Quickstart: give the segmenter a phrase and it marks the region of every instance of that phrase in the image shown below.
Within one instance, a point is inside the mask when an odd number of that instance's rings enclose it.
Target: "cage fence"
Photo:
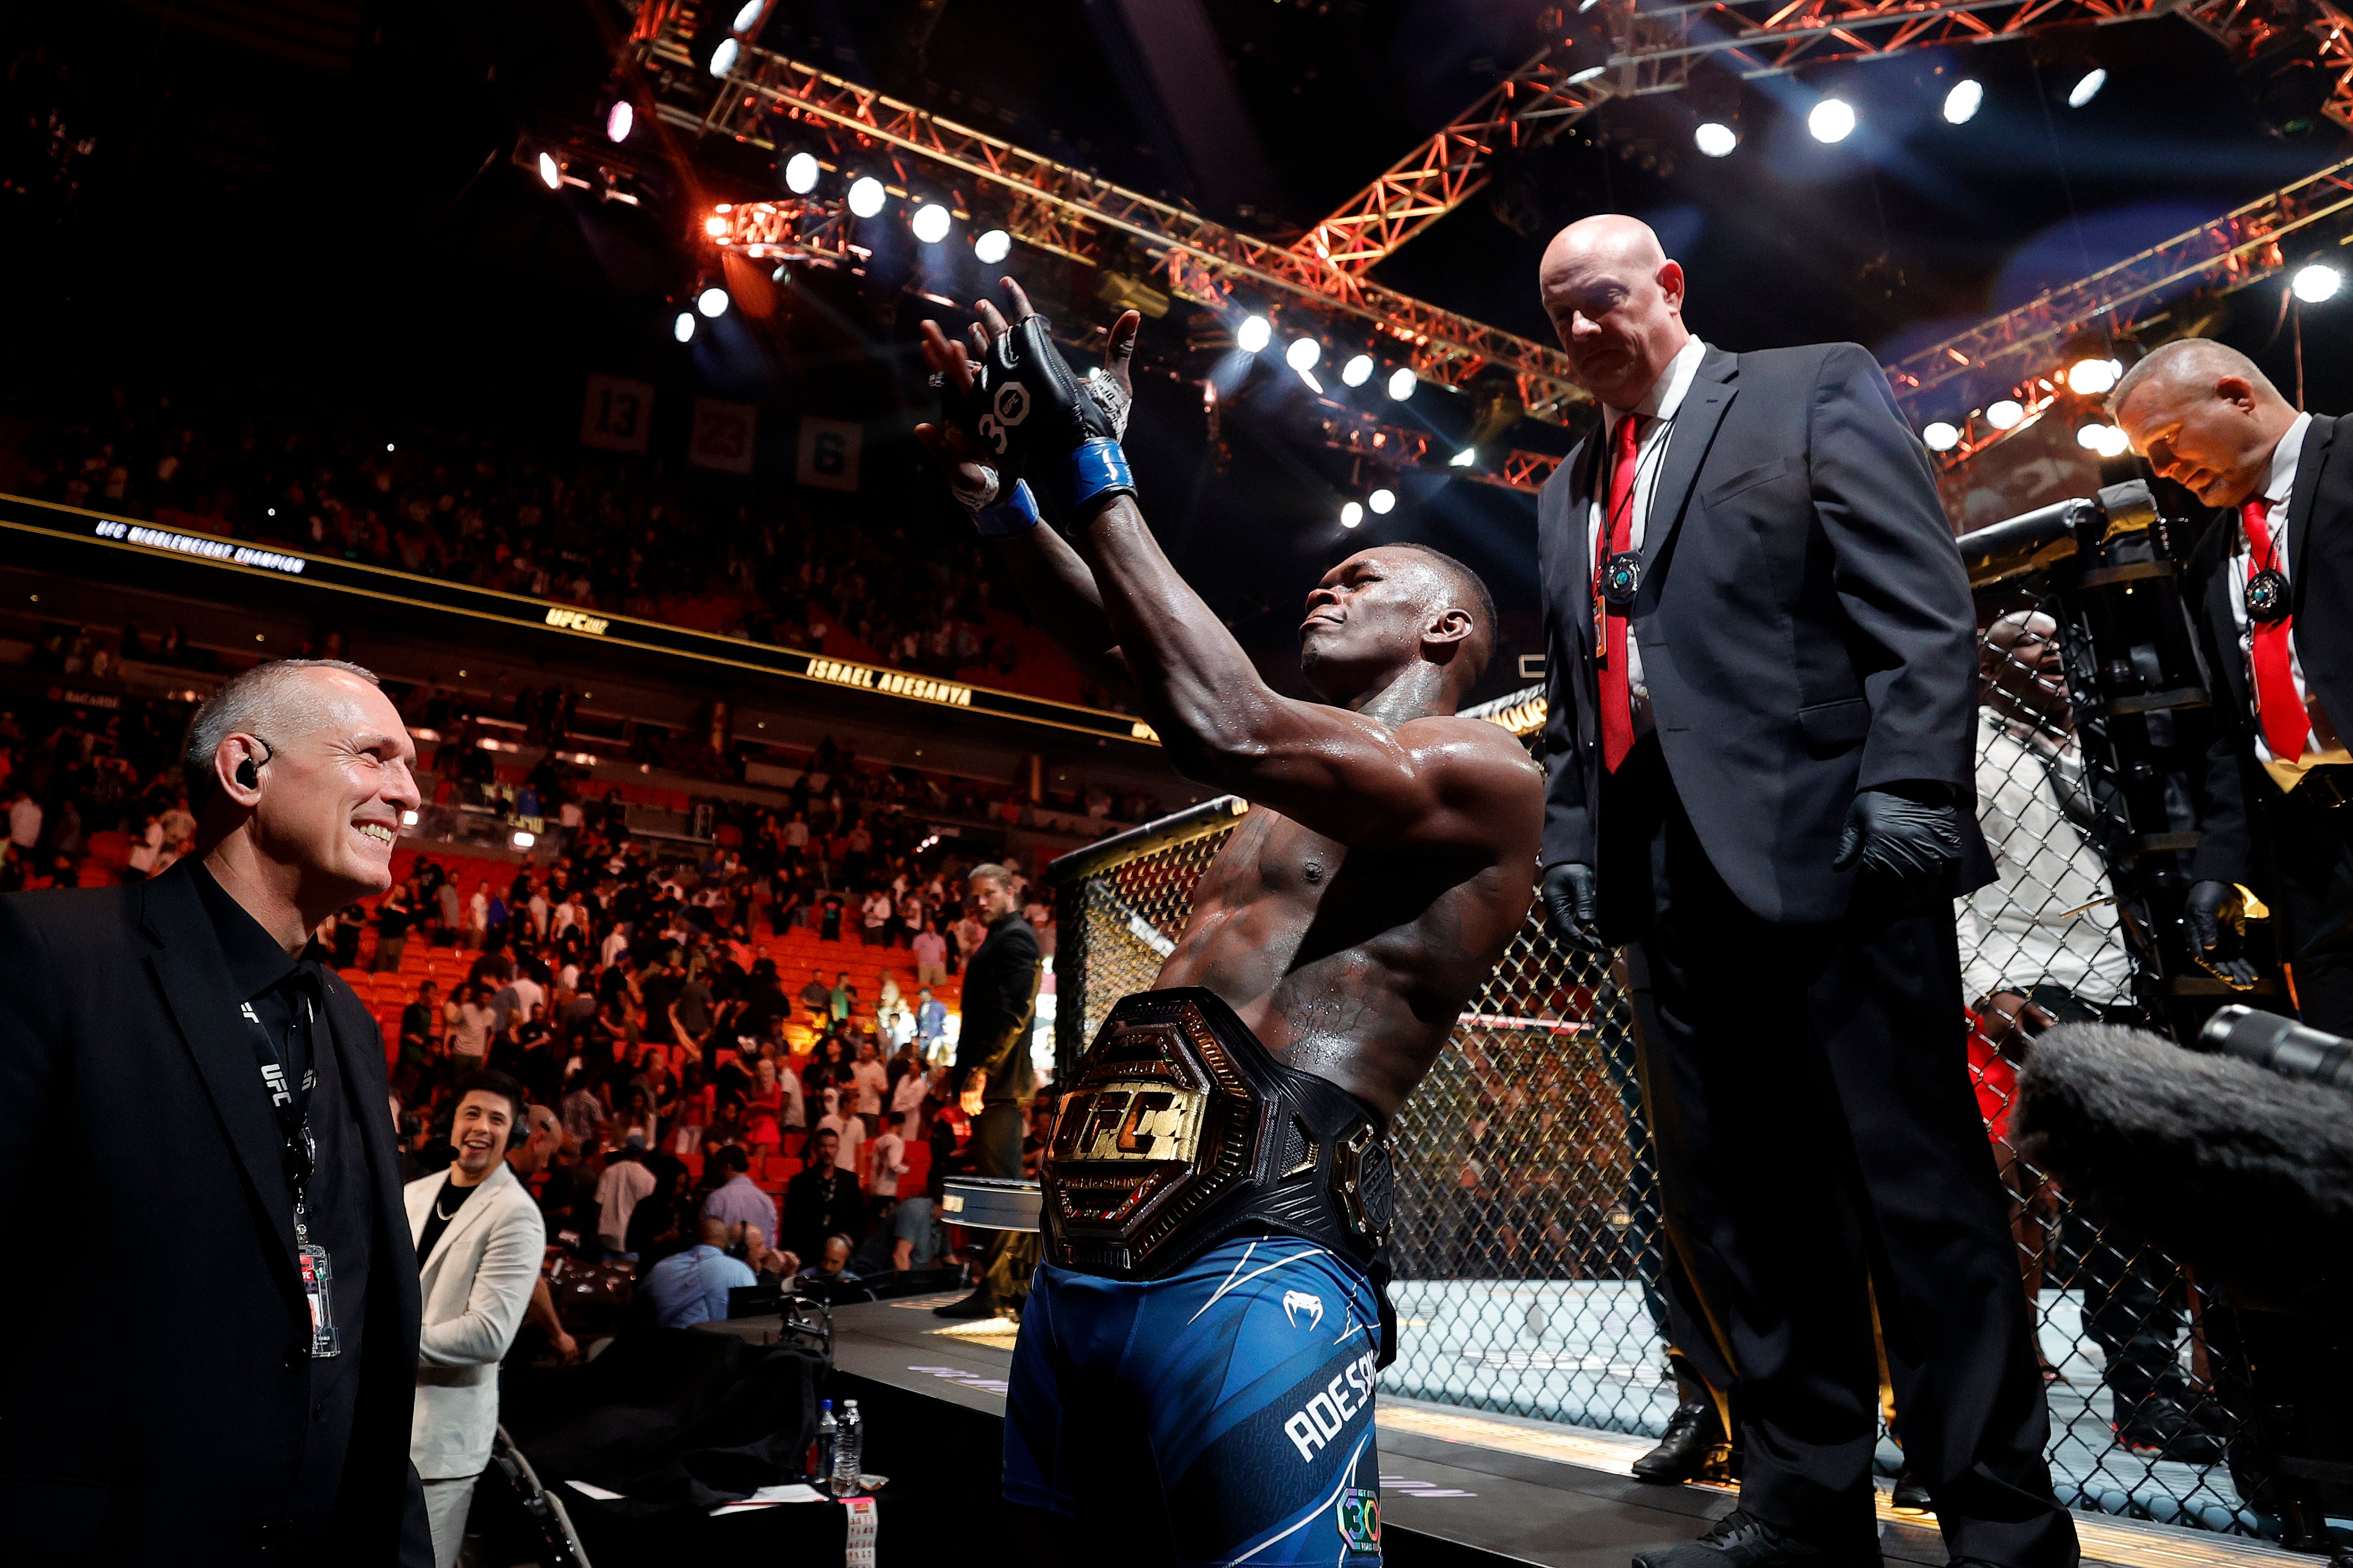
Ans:
[[[2051,607],[2015,591],[1980,598],[1989,678],[1978,732],[1977,807],[2000,877],[1957,907],[1970,1023],[1969,1070],[2009,1204],[2021,1289],[2031,1304],[2052,1422],[2048,1457],[2063,1502],[2084,1510],[2244,1535],[2277,1532],[2223,1396],[2232,1361],[2195,1283],[2171,1258],[2087,1214],[2008,1144],[2006,1121],[2016,1064],[2050,1020],[2147,1022],[2134,1004],[2133,963],[2101,855],[2117,827],[2073,733]],[[1383,1391],[1426,1401],[1626,1434],[1661,1436],[1678,1402],[1657,1284],[1662,1266],[1661,1209],[1629,1005],[1609,955],[1555,939],[1535,909],[1458,1022],[1450,1045],[1396,1120],[1397,1211],[1392,1248],[1400,1348]],[[1186,924],[1196,885],[1236,826],[1231,807],[1212,802],[1058,863],[1057,1056],[1067,1071],[1119,998],[1149,986]],[[1901,1447],[1883,1430],[1878,1468],[1897,1474]]]

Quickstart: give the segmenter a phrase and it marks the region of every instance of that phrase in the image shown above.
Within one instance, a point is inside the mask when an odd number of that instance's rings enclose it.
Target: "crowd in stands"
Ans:
[[[1050,647],[976,538],[926,517],[876,525],[852,497],[744,481],[645,458],[591,458],[575,446],[545,452],[511,437],[426,429],[390,441],[342,412],[270,387],[135,392],[121,388],[62,415],[50,390],[6,422],[7,487],[49,500],[863,661],[1113,707]]]
[[[919,841],[917,819],[881,807],[903,780],[852,786],[861,771],[826,742],[781,807],[715,801],[711,840],[693,846],[629,837],[619,799],[575,798],[562,769],[548,764],[522,785],[548,814],[550,854],[494,858],[403,841],[387,893],[333,916],[313,936],[313,952],[370,1002],[382,1027],[397,1121],[414,1177],[447,1164],[453,1085],[485,1067],[508,1073],[562,1122],[565,1149],[540,1185],[549,1232],[584,1263],[623,1266],[641,1282],[662,1259],[693,1251],[695,1278],[737,1277],[698,1251],[718,1220],[712,1255],[771,1280],[806,1274],[837,1283],[960,1263],[935,1210],[940,1181],[964,1163],[971,1125],[948,1087],[962,961],[987,935],[964,896],[970,858]],[[39,700],[0,712],[0,890],[139,879],[162,873],[195,845],[178,756],[185,705],[131,698],[112,713]],[[708,1302],[641,1290],[639,1310],[690,1323]],[[1051,912],[1013,867],[1025,913],[1052,952]],[[487,754],[443,746],[423,766],[428,796],[450,781],[437,767]],[[561,1323],[544,1323],[547,1342],[564,1344]]]

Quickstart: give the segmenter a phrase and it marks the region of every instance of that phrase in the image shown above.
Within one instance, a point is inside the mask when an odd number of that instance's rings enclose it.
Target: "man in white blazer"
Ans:
[[[504,1156],[525,1121],[524,1093],[517,1081],[499,1071],[477,1071],[459,1082],[451,1135],[459,1155],[446,1173],[406,1184],[406,1212],[419,1261],[423,1310],[410,1455],[422,1479],[437,1568],[451,1568],[459,1555],[475,1481],[487,1466],[499,1420],[498,1367],[521,1326],[540,1271],[545,1243],[544,1223],[533,1196]]]

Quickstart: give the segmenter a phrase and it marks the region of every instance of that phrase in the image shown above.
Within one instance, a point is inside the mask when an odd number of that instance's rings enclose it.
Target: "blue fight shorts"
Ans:
[[[1375,1289],[1349,1260],[1303,1239],[1261,1236],[1227,1241],[1168,1278],[1131,1283],[1041,1264],[1024,1310],[1009,1381],[1003,1489],[1008,1501],[1076,1519],[1090,1534],[1105,1529],[1172,1542],[1179,1564],[1324,1565],[1364,1568],[1381,1563],[1373,1398],[1380,1331]]]

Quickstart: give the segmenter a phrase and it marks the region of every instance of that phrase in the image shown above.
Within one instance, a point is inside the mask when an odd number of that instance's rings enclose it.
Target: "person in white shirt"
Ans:
[[[862,1156],[865,1133],[864,1121],[854,1113],[845,1114],[838,1110],[829,1112],[819,1120],[815,1131],[831,1131],[837,1134],[838,1140],[835,1169],[847,1172],[862,1184]]]
[[[478,950],[483,946],[487,938],[489,897],[486,887],[478,882],[468,904],[468,927],[470,946]]]
[[[627,951],[629,945],[629,922],[617,921],[604,939],[600,948],[600,962],[607,967],[615,963],[619,954]]]
[[[2040,612],[2018,612],[1997,618],[1983,639],[1984,707],[1978,738],[1977,794],[1979,823],[1995,862],[1998,879],[1961,900],[1959,910],[1966,995],[1974,1002],[2005,989],[2030,994],[2038,984],[2057,984],[2095,1009],[2130,1000],[2130,960],[2121,938],[2105,863],[2085,834],[2097,818],[2064,691],[2056,622]]]
[[[562,1135],[553,1125],[533,1132],[507,1157],[524,1123],[522,1088],[503,1073],[481,1073],[460,1081],[451,1135],[459,1152],[448,1171],[407,1184],[402,1195],[419,1268],[423,1310],[409,1454],[422,1481],[436,1568],[451,1568],[458,1559],[474,1485],[488,1463],[499,1420],[499,1366],[521,1326],[540,1276],[546,1238],[543,1217],[522,1177],[542,1169]]]
[[[865,1188],[869,1200],[870,1220],[877,1219],[897,1200],[901,1178],[910,1170],[905,1154],[905,1143],[898,1117],[892,1117],[872,1141],[866,1156],[867,1174]]]
[[[645,1142],[642,1133],[633,1132],[627,1138],[625,1150],[616,1153],[599,1178],[594,1195],[598,1207],[597,1239],[608,1256],[626,1257],[625,1245],[629,1219],[638,1203],[653,1191],[658,1181],[642,1161]]]
[[[487,1054],[490,1036],[498,1023],[498,1011],[484,1000],[482,988],[479,984],[461,987],[444,1008],[448,1044],[455,1070],[461,1075],[481,1068]]]
[[[852,1069],[852,1084],[855,1095],[852,1109],[871,1131],[879,1123],[885,1096],[890,1088],[887,1067],[879,1059],[874,1043],[870,1040],[860,1043]]]

